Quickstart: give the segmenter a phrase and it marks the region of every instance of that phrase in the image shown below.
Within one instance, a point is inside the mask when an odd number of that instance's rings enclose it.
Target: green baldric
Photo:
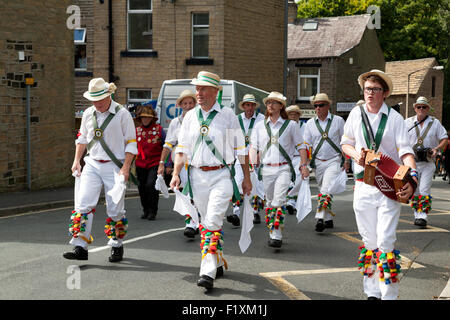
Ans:
[[[431,117],[431,120],[427,126],[423,134],[424,135],[420,135],[419,126],[416,126],[415,129],[417,139],[417,143],[414,145],[413,149],[415,149],[420,146],[423,146],[423,143],[433,123],[434,119],[434,118]]]
[[[362,117],[362,125],[363,133],[366,145],[369,149],[376,151],[379,149],[381,142],[385,129],[387,121],[391,109],[392,108],[388,107],[388,116],[383,112],[375,137],[373,136],[373,132],[367,117],[364,110],[363,106],[360,106],[360,109]],[[362,179],[364,176],[364,171],[363,171],[355,175],[355,179]]]
[[[321,127],[317,118],[315,119],[315,123],[318,130],[322,137],[314,151],[311,158],[310,164],[311,168],[315,168],[315,159],[318,152],[322,146],[325,141],[327,141],[330,145],[332,147],[337,151],[335,152],[341,153],[341,151],[332,140],[328,137],[329,131],[334,117],[335,116],[331,115],[331,119],[328,119],[327,124],[325,131]]]
[[[230,170],[230,173],[233,186],[233,195],[232,199],[233,203],[237,201],[241,200],[239,189],[235,180],[234,175],[230,167],[223,158],[219,150],[215,146],[208,134],[209,132],[209,127],[212,121],[218,112],[216,110],[212,110],[205,121],[203,118],[203,115],[200,107],[198,105],[195,110],[200,126],[200,133],[196,141],[191,158],[191,160],[194,159],[194,156],[202,142],[204,141],[211,151],[214,156],[226,167]],[[190,179],[190,171],[191,165],[189,165],[187,169],[187,181],[186,185],[183,190],[183,194],[187,195],[188,193],[190,196],[193,200],[193,194]]]
[[[246,147],[247,147],[250,141],[250,138],[251,134],[256,118],[252,118],[250,122],[249,128],[247,133],[246,134],[245,129],[242,117],[242,113],[238,115],[238,117],[240,126],[245,137],[245,143]]]
[[[292,162],[289,156],[283,147],[279,144],[279,140],[281,136],[289,124],[290,120],[285,120],[285,121],[279,130],[277,135],[273,136],[269,125],[266,121],[264,122],[269,138],[269,140],[260,158],[263,159],[265,155],[269,148],[273,145],[277,146],[280,152],[286,160],[287,161],[291,171],[291,181],[295,183],[296,177],[296,176],[294,168],[292,164]],[[258,171],[258,179],[262,181],[262,169],[263,165],[261,160],[261,164]]]
[[[104,150],[113,162],[120,168],[122,168],[123,164],[113,153],[109,148],[104,140],[103,134],[105,130],[115,115],[114,113],[110,113],[99,128],[98,126],[96,113],[94,110],[92,118],[92,122],[94,129],[94,136],[92,140],[87,144],[88,154],[92,147],[97,141],[100,143]],[[131,172],[129,178],[137,187],[139,183],[137,179]],[[116,113],[121,109],[121,105],[117,105],[115,109],[115,113]]]

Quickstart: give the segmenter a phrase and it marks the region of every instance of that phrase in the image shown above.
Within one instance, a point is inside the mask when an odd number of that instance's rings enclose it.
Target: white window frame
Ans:
[[[86,42],[86,28],[76,28],[75,27],[74,32],[77,30],[83,30],[83,36],[82,40],[75,40],[74,38],[74,43],[77,44],[85,44]]]
[[[130,9],[130,0],[127,0],[127,35],[126,33],[127,39],[127,51],[146,52],[150,52],[154,50],[152,49],[135,49],[130,48],[129,26],[129,14],[151,14],[152,16],[152,22],[153,20],[153,0],[151,0],[150,4],[151,8],[149,9]],[[153,35],[153,24],[152,26],[152,30],[146,31],[150,34],[147,35]],[[153,38],[152,40],[152,48],[153,48]]]
[[[302,75],[301,72],[301,68],[298,69],[297,86],[297,94],[298,100],[307,100],[309,101],[311,96],[301,96],[300,87],[301,79],[304,78],[310,78],[317,79],[317,92],[312,94],[314,95],[320,92],[320,68],[316,67],[303,67],[306,68],[317,68],[318,72],[317,75]]]
[[[210,26],[209,21],[210,13],[208,12],[192,12],[191,15],[191,57],[194,58],[209,58],[209,47],[208,50],[208,56],[194,56],[194,28],[208,28],[208,47],[209,45],[209,36]],[[208,24],[206,25],[194,25],[194,15],[196,15],[197,14],[208,14]]]
[[[85,48],[86,60],[87,58],[87,49],[86,36],[87,32],[86,28],[77,28],[73,30],[75,31],[76,30],[83,30],[83,35],[82,40],[75,40],[74,38],[74,45],[75,47],[80,46],[84,46]],[[86,62],[86,67],[84,68],[79,68],[75,67],[74,70],[77,71],[86,71],[87,69],[87,60]]]

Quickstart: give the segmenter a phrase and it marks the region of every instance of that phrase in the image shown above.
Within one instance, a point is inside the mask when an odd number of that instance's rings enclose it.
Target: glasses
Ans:
[[[327,104],[322,103],[320,104],[314,104],[314,107],[316,108],[320,107],[319,108],[326,106]]]
[[[424,110],[428,108],[429,107],[424,105],[420,105],[415,107],[417,109],[424,109]]]
[[[383,91],[383,88],[377,87],[372,87],[374,88],[369,87],[365,87],[364,90],[367,93],[371,93],[375,94]]]
[[[271,104],[282,104],[280,102],[273,100],[268,100],[266,103],[266,105]]]

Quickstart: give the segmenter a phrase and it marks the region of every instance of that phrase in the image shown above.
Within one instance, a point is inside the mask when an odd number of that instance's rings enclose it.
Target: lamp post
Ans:
[[[409,104],[410,79],[411,75],[417,72],[428,69],[441,70],[445,67],[441,66],[434,66],[432,67],[428,67],[419,69],[412,72],[408,74],[407,81],[407,89],[406,100],[406,104],[405,119],[408,118]]]

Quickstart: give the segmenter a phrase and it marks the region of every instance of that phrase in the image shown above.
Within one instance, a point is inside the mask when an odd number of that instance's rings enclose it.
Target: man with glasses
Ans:
[[[414,153],[410,145],[407,130],[402,116],[397,112],[385,104],[384,99],[388,97],[393,90],[392,80],[384,72],[377,70],[372,71],[361,74],[358,79],[359,84],[364,93],[365,104],[352,109],[344,127],[344,134],[341,141],[342,150],[355,161],[355,184],[353,206],[358,229],[364,245],[360,247],[361,251],[358,262],[361,272],[364,276],[363,283],[364,291],[369,300],[387,299],[392,300],[397,299],[399,291],[399,284],[397,275],[400,271],[399,251],[395,249],[396,231],[401,209],[401,203],[390,199],[374,186],[367,184],[363,182],[365,156],[364,149],[372,149],[390,157],[395,161],[410,167],[412,178],[417,182],[417,172],[415,168]],[[409,182],[396,195],[402,200],[408,200],[413,192],[413,188]],[[367,123],[362,117],[364,112],[368,117]],[[370,129],[374,134],[369,136]],[[378,273],[378,278],[374,275]]]
[[[312,151],[310,166],[314,169],[319,190],[318,199],[318,203],[315,217],[317,221],[315,228],[316,232],[323,232],[325,228],[334,228],[333,217],[336,215],[331,211],[333,195],[328,192],[328,188],[333,185],[334,182],[343,168],[341,166],[343,163],[343,156],[340,146],[340,140],[343,134],[343,130],[345,122],[341,116],[334,115],[329,112],[331,101],[325,93],[319,93],[311,98],[311,104],[315,107],[316,117],[309,119],[305,126],[304,133],[304,140],[306,145],[312,147]],[[344,163],[345,170],[349,169],[349,163],[346,159]]]
[[[426,227],[428,214],[431,210],[432,198],[430,194],[433,176],[436,169],[435,162],[436,155],[440,154],[445,148],[447,144],[447,134],[445,129],[435,117],[429,116],[431,105],[426,97],[419,97],[413,105],[416,115],[405,120],[406,127],[408,131],[410,142],[416,156],[417,169],[419,173],[419,184],[413,197],[411,203],[414,213],[414,224],[421,227]]]

